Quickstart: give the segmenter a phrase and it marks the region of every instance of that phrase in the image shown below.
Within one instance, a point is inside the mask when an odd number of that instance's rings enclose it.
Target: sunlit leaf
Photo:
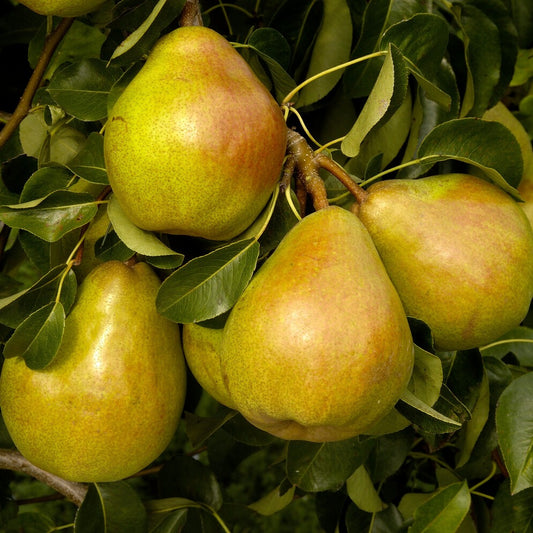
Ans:
[[[163,282],[158,292],[156,303],[159,312],[167,318],[179,323],[199,322],[219,315],[231,308],[245,289],[254,271],[259,253],[259,244],[254,239],[236,242],[220,248],[206,255],[193,259],[177,270]]]
[[[356,504],[358,508],[369,513],[381,512],[386,506],[379,496],[369,475],[364,465],[360,465],[355,471],[346,481],[346,489],[351,500]]]
[[[294,497],[296,486],[290,486],[282,493],[283,484],[278,486],[260,499],[259,500],[248,505],[249,508],[265,516],[269,516],[276,513],[284,508],[291,503]]]

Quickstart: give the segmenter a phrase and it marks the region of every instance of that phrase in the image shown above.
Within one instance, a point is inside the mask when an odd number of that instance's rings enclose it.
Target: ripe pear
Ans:
[[[220,365],[220,347],[223,335],[223,328],[212,328],[193,323],[188,323],[183,325],[182,335],[183,349],[186,361],[191,372],[202,388],[206,391],[216,400],[227,407],[234,408],[230,395],[223,380]]]
[[[178,325],[163,318],[156,312],[155,299],[160,281],[145,262],[129,266],[118,261],[109,261],[95,268],[79,287],[77,300],[66,320],[63,339],[56,357],[43,370],[30,370],[19,355],[5,360],[0,379],[0,407],[8,430],[18,450],[31,462],[41,468],[66,479],[81,482],[102,482],[118,480],[133,474],[148,465],[165,450],[176,430],[184,404],[186,371]]]
[[[522,178],[518,186],[518,190],[521,196],[524,201],[519,204],[525,212],[530,222],[533,223],[533,150],[530,137],[528,133],[520,121],[502,102],[499,102],[484,113],[483,119],[488,120],[496,121],[507,127],[515,137],[520,147],[523,161],[523,169]]]
[[[408,314],[426,323],[432,331],[436,348],[443,351],[464,350],[482,346],[493,341],[520,323],[527,313],[533,294],[533,232],[525,214],[515,201],[500,188],[480,178],[465,174],[448,174],[415,179],[392,179],[376,183],[367,189],[368,195],[359,208],[359,217],[370,233]]]
[[[78,17],[89,13],[97,9],[106,0],[19,0],[19,2],[38,14],[45,15],[52,15],[62,17]]]
[[[286,147],[286,126],[279,106],[242,57],[221,35],[206,27],[180,27],[157,41],[144,65],[115,103],[106,126],[104,142],[105,159],[110,183],[123,210],[133,223],[146,230],[199,237],[217,241],[230,239],[243,231],[253,222],[265,205],[279,178]]]
[[[224,328],[220,349],[220,367],[223,381],[236,409],[255,426],[283,439],[321,442],[342,440],[360,434],[392,409],[407,385],[413,369],[413,343],[406,316],[399,298],[381,262],[368,233],[355,215],[337,206],[330,206],[308,215],[289,231],[274,252],[260,268],[230,313]]]

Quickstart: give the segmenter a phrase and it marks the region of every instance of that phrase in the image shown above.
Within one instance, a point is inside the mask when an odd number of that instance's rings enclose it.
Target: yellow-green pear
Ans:
[[[413,343],[406,316],[399,298],[364,227],[355,215],[341,207],[330,206],[307,216],[288,232],[275,251],[260,268],[230,313],[224,329],[220,350],[220,363],[222,378],[235,408],[255,426],[283,439],[321,442],[342,440],[360,434],[391,410],[407,386],[413,367]]]
[[[522,178],[518,186],[518,190],[521,196],[524,201],[519,204],[525,212],[530,222],[533,223],[533,149],[530,138],[528,133],[520,121],[502,102],[498,102],[497,104],[485,112],[482,118],[486,120],[490,120],[498,122],[507,127],[515,137],[520,147],[523,161],[523,169]]]
[[[178,325],[166,320],[157,313],[155,299],[160,283],[158,278],[146,263],[140,263],[130,266],[118,261],[109,261],[95,268],[80,285],[77,300],[67,318],[62,343],[56,357],[43,370],[31,370],[19,355],[5,360],[0,379],[0,406],[5,423],[16,447],[28,460],[41,468],[66,479],[81,482],[102,482],[118,480],[133,474],[150,464],[165,450],[176,430],[184,404],[186,371]]]
[[[227,40],[210,28],[194,26],[178,28],[160,39],[153,48],[146,62],[115,103],[106,125],[104,145],[106,165],[111,186],[124,211],[133,223],[146,230],[199,237],[214,240],[230,239],[245,230],[256,218],[267,202],[279,178],[286,147],[286,127],[280,107],[246,62]]]
[[[106,0],[19,0],[19,2],[38,14],[45,15],[52,15],[62,17],[78,17],[89,13],[97,9]]]
[[[520,323],[527,313],[533,294],[533,233],[527,218],[517,202],[497,186],[481,178],[465,174],[447,174],[415,179],[393,179],[379,182],[369,187],[367,197],[359,207],[359,217],[369,231],[408,314],[426,323],[432,331],[436,348],[440,350],[463,350],[482,346],[493,341]]]
[[[230,395],[223,380],[220,365],[220,349],[223,333],[223,328],[212,328],[193,323],[188,323],[183,325],[182,336],[184,354],[189,368],[191,372],[202,388],[207,392],[216,400],[227,407],[234,408]]]

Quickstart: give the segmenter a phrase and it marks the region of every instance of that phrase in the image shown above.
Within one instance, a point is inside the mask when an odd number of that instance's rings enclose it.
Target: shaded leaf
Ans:
[[[169,319],[179,323],[187,323],[203,321],[219,315],[231,308],[240,296],[250,280],[256,265],[259,252],[259,245],[255,239],[248,239],[223,246],[206,255],[193,259],[177,270],[164,281],[158,292],[156,303],[159,313]]]
[[[73,177],[69,171],[61,167],[44,167],[39,169],[31,175],[25,183],[19,199],[19,203],[25,203],[29,201],[36,200],[47,196],[56,190],[65,189]]]
[[[107,98],[112,87],[122,74],[121,70],[116,67],[107,67],[105,61],[93,58],[86,58],[58,69],[50,81],[47,90],[55,101],[69,114],[81,120],[88,121],[93,121],[105,118],[107,114]]]
[[[88,492],[77,512],[74,525],[75,533],[123,533],[127,531],[131,533],[146,533],[146,511],[139,497],[131,486],[124,481],[108,483],[95,483],[90,485]]]
[[[357,438],[342,441],[323,443],[315,443],[300,441],[289,441],[286,466],[288,478],[290,482],[305,491],[314,492],[329,490],[338,490],[357,467],[363,463],[369,454],[373,444],[372,440],[362,441]]]
[[[496,184],[514,196],[516,196],[515,188],[522,178],[523,166],[521,151],[516,139],[505,126],[497,122],[485,121],[473,118],[464,118],[451,120],[438,125],[423,139],[418,152],[418,157],[431,159],[430,164],[448,159],[456,159],[477,166]]]
[[[65,325],[65,313],[61,302],[51,302],[45,306],[29,315],[16,329],[4,347],[4,357],[11,357],[19,356],[24,358],[27,366],[32,369],[41,369],[47,366],[55,356],[61,344]]]
[[[518,359],[523,366],[533,367],[533,329],[523,326],[519,326],[506,334],[496,341],[485,347],[480,349],[484,357],[493,357],[501,359],[509,353],[513,353]]]
[[[0,206],[0,218],[8,226],[28,231],[48,242],[56,242],[69,232],[88,223],[96,215],[97,207],[93,197],[89,194],[60,190],[52,193],[43,199],[10,206]]]
[[[533,486],[533,397],[531,393],[533,389],[533,373],[528,373],[514,380],[501,394],[496,411],[496,425],[501,452],[511,480],[511,493],[514,494]]]
[[[90,182],[101,184],[108,184],[108,179],[105,165],[103,147],[103,135],[95,132],[91,132],[78,154],[66,165],[73,173]]]
[[[307,79],[330,68],[348,61],[350,54],[352,34],[352,26],[350,12],[346,0],[323,0],[324,9],[322,23],[312,50],[311,58],[306,77]],[[314,81],[302,89],[297,100],[297,107],[303,107],[318,101],[330,92],[342,76],[342,70],[337,70]]]
[[[280,32],[273,28],[268,28],[259,28],[253,31],[248,40],[248,44],[253,48],[274,60],[285,70],[289,68],[291,52],[290,46],[285,38]]]
[[[185,412],[185,420],[187,437],[188,437],[194,447],[198,447],[202,444],[225,424],[230,419],[236,415],[236,411],[229,410],[220,416],[208,417],[202,417],[192,413]]]
[[[526,489],[514,495],[511,496],[509,480],[505,480],[500,486],[493,503],[492,512],[493,519],[491,526],[491,533],[530,533],[532,528],[533,520],[533,489]]]

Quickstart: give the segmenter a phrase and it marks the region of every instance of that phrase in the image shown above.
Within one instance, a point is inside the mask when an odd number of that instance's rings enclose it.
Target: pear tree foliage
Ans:
[[[45,367],[55,356],[79,286],[91,265],[110,260],[143,260],[151,266],[163,282],[156,299],[159,313],[173,322],[221,326],[256,271],[298,220],[299,191],[293,181],[283,182],[255,222],[238,238],[219,243],[146,231],[135,226],[122,211],[108,184],[103,145],[106,121],[114,103],[144,63],[156,40],[181,25],[203,23],[229,40],[281,106],[288,128],[299,132],[318,156],[333,160],[362,188],[384,178],[414,178],[453,172],[469,172],[489,180],[527,208],[527,185],[533,178],[531,140],[533,133],[533,5],[512,0],[257,0],[203,1],[199,3],[182,0],[105,0],[91,12],[69,19],[38,14],[12,0],[0,6],[0,52],[4,68],[0,107],[0,341],[4,357],[22,353],[33,368]],[[170,445],[151,467],[126,480],[79,486],[40,474],[20,460],[2,423],[0,434],[0,531],[205,532],[392,532],[530,532],[533,518],[533,373],[533,314],[529,313],[520,325],[492,343],[463,351],[436,351],[428,325],[412,318],[409,323],[415,346],[415,364],[408,390],[372,433],[337,442],[284,441],[254,427],[238,413],[217,403],[189,374],[183,418]],[[323,173],[328,203],[348,208],[354,199],[348,184]],[[519,136],[510,124],[484,117],[495,106],[504,106],[523,130]]]

